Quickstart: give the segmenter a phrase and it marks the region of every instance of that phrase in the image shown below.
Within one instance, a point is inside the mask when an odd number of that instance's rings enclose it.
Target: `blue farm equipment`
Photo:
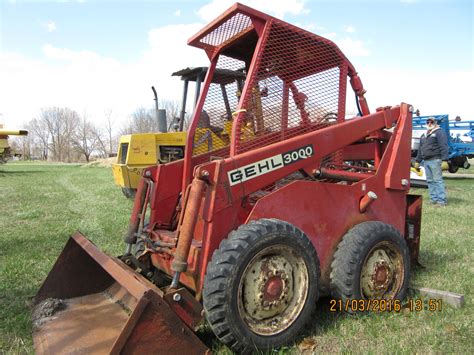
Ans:
[[[449,155],[449,173],[456,173],[460,167],[466,169],[470,167],[469,159],[474,157],[474,121],[449,121],[449,115],[433,115],[431,116],[425,116],[413,117],[412,124],[413,131],[412,138],[412,157],[415,158],[419,147],[419,141],[422,134],[427,131],[426,120],[429,117],[434,117],[438,124],[446,133],[448,137]],[[410,176],[411,185],[417,187],[426,187],[426,177],[423,166],[419,169],[412,168]]]
[[[419,138],[427,130],[426,123],[426,119],[429,117],[434,117],[438,124],[446,133],[448,137],[449,155],[449,172],[456,173],[460,167],[466,169],[470,167],[469,161],[467,160],[474,157],[474,143],[472,140],[474,129],[474,121],[449,121],[449,115],[435,115],[431,116],[422,116],[413,118],[412,154],[415,157],[419,146]]]

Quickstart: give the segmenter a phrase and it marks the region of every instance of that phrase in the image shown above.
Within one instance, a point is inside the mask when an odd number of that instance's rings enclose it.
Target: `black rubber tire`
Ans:
[[[276,348],[293,341],[310,319],[319,296],[319,282],[320,276],[319,261],[316,251],[311,242],[303,232],[289,223],[275,219],[262,219],[240,226],[237,230],[230,233],[228,238],[222,241],[218,249],[214,251],[212,259],[208,265],[203,287],[203,303],[206,317],[213,331],[219,340],[238,353],[248,353],[258,350],[263,351]],[[239,312],[239,289],[244,272],[258,254],[273,246],[283,246],[302,259],[307,273],[308,284],[304,304],[294,320],[284,329],[275,334],[265,336],[252,331]],[[291,308],[287,307],[283,312]]]
[[[124,187],[122,187],[122,192],[124,195],[126,197],[130,199],[135,199],[136,193],[137,190],[132,188]]]
[[[403,277],[399,285],[395,287],[392,298],[402,300],[405,298],[408,286],[410,273],[410,260],[409,251],[405,241],[397,229],[390,225],[379,221],[369,221],[358,224],[346,233],[338,247],[333,259],[330,280],[331,293],[333,298],[342,300],[344,305],[346,301],[372,298],[366,296],[362,290],[361,281],[361,272],[367,257],[376,247],[382,243],[392,246],[403,262],[400,272]]]

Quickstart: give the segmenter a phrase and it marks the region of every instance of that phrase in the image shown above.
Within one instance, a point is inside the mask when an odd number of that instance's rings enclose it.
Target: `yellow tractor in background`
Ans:
[[[25,130],[5,130],[3,124],[0,124],[0,164],[4,164],[5,163],[10,159],[11,159],[14,154],[12,154],[12,151],[8,141],[9,136],[13,135],[20,136],[24,136],[28,134],[29,133]]]
[[[201,89],[201,84],[204,80],[208,69],[207,67],[191,67],[173,73],[172,76],[179,76],[184,81],[183,94],[181,104],[180,116],[174,118],[168,127],[166,116],[166,110],[158,108],[156,90],[152,87],[155,97],[157,119],[160,132],[128,134],[120,137],[116,163],[112,165],[115,184],[121,187],[125,197],[134,198],[143,170],[149,166],[166,163],[183,158],[187,134],[184,129],[189,82],[195,82],[194,107],[199,97]],[[231,104],[238,101],[244,84],[245,73],[241,71],[221,70],[216,70],[212,83],[220,84],[220,91],[213,94],[221,96],[226,104],[226,111],[225,115],[226,123],[223,128],[214,126],[206,110],[201,113],[201,123],[196,132],[197,138],[194,149],[203,153],[228,145],[232,127],[232,117]],[[237,92],[228,95],[226,85],[233,83],[237,81]]]
[[[115,184],[121,187],[125,196],[133,199],[143,170],[150,166],[183,158],[186,139],[186,132],[168,132],[166,133],[144,133],[125,135],[120,137],[119,147],[117,157],[117,162],[112,166]]]

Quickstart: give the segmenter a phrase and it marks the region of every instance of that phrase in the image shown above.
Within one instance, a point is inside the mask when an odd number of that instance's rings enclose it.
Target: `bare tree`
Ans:
[[[71,138],[74,149],[78,152],[85,157],[86,161],[89,162],[91,155],[97,148],[99,144],[99,135],[96,129],[92,123],[88,121],[87,117],[85,114],[79,119],[79,123],[76,128]]]
[[[39,155],[32,154],[43,160],[47,160],[48,156],[48,148],[50,133],[46,124],[38,119],[32,119],[27,126],[28,132],[29,130],[29,135],[34,143],[35,147],[39,149]]]
[[[73,147],[71,139],[80,120],[79,114],[69,108],[50,107],[52,108],[46,108],[41,110],[40,117],[41,124],[46,127],[50,135],[50,142],[49,146],[53,156],[53,159],[57,161],[66,161],[71,162],[72,158],[72,153]]]
[[[138,108],[132,115],[132,119],[133,129],[134,133],[141,133],[158,131],[158,123],[155,115],[154,110],[148,110],[144,108]]]
[[[112,111],[111,109],[108,109],[104,112],[105,116],[105,128],[107,136],[108,150],[107,152],[106,150],[106,156],[110,156],[116,151],[115,147],[117,143],[114,144],[115,141],[113,137],[113,130],[114,130],[113,126]]]
[[[131,115],[127,123],[122,128],[120,132],[122,134],[120,135],[137,133],[158,132],[159,128],[157,117],[155,109],[148,109],[141,107],[135,110]],[[168,124],[172,122],[175,117],[179,117],[180,107],[179,103],[175,101],[171,101],[163,100],[160,106],[166,110]]]
[[[29,156],[30,147],[27,140],[21,139],[23,138],[27,138],[27,136],[25,137],[11,137],[8,142],[12,156],[16,156],[16,157],[28,155]]]
[[[97,152],[101,158],[107,158],[109,155],[109,149],[108,145],[107,140],[102,132],[96,126],[94,133],[97,141],[96,148]]]
[[[161,105],[166,111],[168,125],[168,129],[172,128],[170,126],[173,121],[178,122],[177,119],[179,119],[181,107],[179,102],[175,101],[166,100],[162,100]],[[186,117],[185,120],[185,126],[187,126],[186,123]]]

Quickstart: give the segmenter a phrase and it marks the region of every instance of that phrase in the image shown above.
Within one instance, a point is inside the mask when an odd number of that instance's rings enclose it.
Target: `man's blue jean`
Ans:
[[[442,176],[442,171],[441,166],[442,162],[441,159],[431,159],[429,160],[425,160],[424,163],[429,193],[431,201],[435,203],[442,204],[446,204],[447,202],[445,188]]]

